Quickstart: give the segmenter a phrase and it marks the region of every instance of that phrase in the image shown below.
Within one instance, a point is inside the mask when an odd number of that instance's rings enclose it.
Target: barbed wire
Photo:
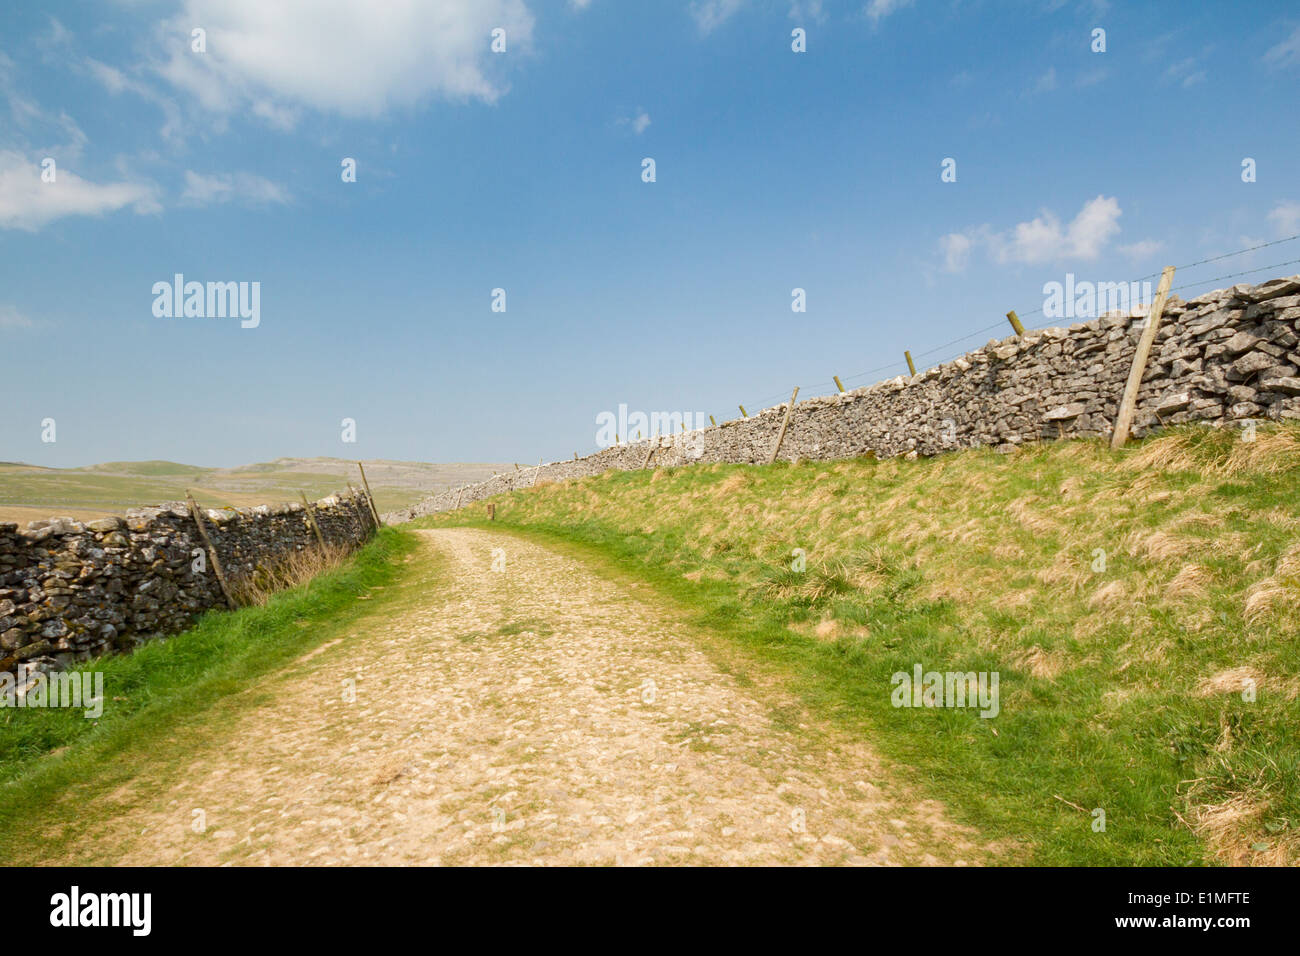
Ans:
[[[1219,261],[1299,239],[1299,233],[1293,235],[1176,266],[1176,272]],[[1172,287],[1169,291],[1174,292],[1266,271],[1300,263],[1299,258],[1207,279],[1197,280]],[[970,332],[937,346],[914,354],[913,359],[920,359],[946,350],[960,343],[1004,328],[1008,321],[1004,319],[981,329]],[[898,359],[875,368],[841,377],[843,383],[855,382],[887,371],[907,369],[906,359]],[[754,413],[788,400],[788,392],[757,399],[753,406]],[[816,383],[808,389],[838,390],[834,381]],[[1042,313],[1044,307],[1040,306],[1030,310],[1016,312],[1021,318]],[[1129,284],[1160,277],[1162,271],[1131,279]],[[964,354],[971,349],[963,348],[937,363],[942,364]]]

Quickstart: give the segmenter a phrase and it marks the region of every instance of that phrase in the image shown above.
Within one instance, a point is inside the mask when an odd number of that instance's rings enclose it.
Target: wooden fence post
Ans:
[[[714,416],[710,415],[709,417],[712,426],[716,427],[717,424],[715,418],[714,420]]]
[[[834,382],[836,384],[837,388],[840,393],[844,393],[845,391],[844,387],[841,382],[838,376],[833,376]]]
[[[487,516],[489,521],[494,521],[495,515],[495,503],[489,502],[486,507],[487,507]]]
[[[658,444],[657,439],[652,437],[650,446],[641,464],[641,469],[644,470],[647,466]]]
[[[463,494],[464,486],[463,484],[458,490],[457,497],[454,505],[453,510],[459,510],[461,498]]]
[[[304,492],[300,491],[300,496],[305,507],[312,528],[320,546],[323,551],[325,544],[321,530],[317,521],[313,507],[306,497]]]
[[[1145,328],[1138,344],[1118,412],[1111,441],[1111,449],[1119,449],[1124,445],[1130,433],[1138,395],[1150,352],[1156,336],[1175,271],[1175,267],[1170,266],[1163,269],[1155,300],[1150,307]]]
[[[910,351],[905,351],[905,357],[912,377],[916,376],[916,371],[915,366]]]
[[[198,506],[191,493],[187,491],[187,498],[191,514],[198,528],[200,536],[208,552],[214,572],[227,603],[231,609],[236,609],[237,605],[226,580],[215,548],[209,536],[205,526]]]
[[[778,455],[788,426],[792,415],[793,409],[799,389],[796,385],[793,391],[790,401],[787,407],[786,413],[779,431],[777,439],[767,463],[769,465],[774,463]]]
[[[742,404],[738,406],[743,415],[746,419],[748,416],[747,412]]]
[[[1025,333],[1025,329],[1014,310],[1012,310],[1005,314],[1012,327],[1018,337],[1023,337]]]
[[[376,523],[376,527],[382,527],[383,523],[378,514],[363,467],[362,462],[357,462],[359,468],[370,509]]]

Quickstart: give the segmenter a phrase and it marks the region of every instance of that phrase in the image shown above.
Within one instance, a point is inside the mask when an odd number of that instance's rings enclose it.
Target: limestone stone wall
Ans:
[[[227,606],[198,529],[184,501],[82,523],[65,517],[33,522],[21,530],[14,523],[0,523],[0,671],[12,671],[21,663],[40,670],[55,669],[112,651],[128,649],[151,638],[184,630],[204,609]],[[291,554],[317,545],[303,505],[292,505],[203,511],[211,541],[228,579],[236,588],[262,568],[271,568]],[[329,497],[313,504],[325,543],[350,550],[362,544],[376,529],[367,498],[359,494]]]
[[[1110,434],[1144,323],[1143,314],[1114,313],[1064,328],[1048,328],[1002,339],[912,377],[902,376],[849,392],[797,403],[779,455],[782,460],[933,454],[965,447],[990,446],[1008,450],[1026,442]],[[1219,426],[1247,420],[1300,420],[1300,275],[1210,292],[1185,302],[1170,296],[1139,392],[1133,434],[1139,436],[1164,425],[1197,421]],[[389,517],[393,522],[460,507],[507,491],[617,469],[639,469],[653,444],[653,467],[719,462],[764,463],[773,448],[786,409],[781,405],[752,416],[681,434],[614,446],[584,458],[531,467],[431,497]]]

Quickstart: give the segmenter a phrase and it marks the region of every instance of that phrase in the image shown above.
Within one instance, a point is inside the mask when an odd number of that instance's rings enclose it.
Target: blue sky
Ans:
[[[0,21],[0,458],[56,466],[148,457],[224,466],[288,455],[532,463],[595,450],[597,414],[620,406],[733,416],[783,401],[795,384],[808,396],[900,373],[904,348],[931,365],[1007,332],[1002,314],[1039,308],[1046,281],[1120,281],[1300,233],[1300,11],[1291,3],[956,2],[952,0],[563,2],[465,0],[404,4],[188,0],[181,2],[6,4]],[[244,329],[237,318],[155,318],[153,285],[178,273],[190,280],[260,282],[260,325]],[[1179,272],[1174,286],[1300,258],[1300,240]],[[1182,292],[1300,272],[1295,264]],[[807,312],[791,312],[792,288],[806,289]],[[341,181],[342,158],[357,160],[357,182]],[[506,312],[492,312],[492,289],[506,289]],[[342,442],[342,419],[356,420],[356,443]],[[806,53],[791,51],[793,29],[806,30]],[[956,182],[941,182],[943,159],[956,160]],[[57,442],[41,441],[45,418],[56,420]],[[655,159],[656,182],[642,182],[643,158]],[[505,53],[490,50],[495,27],[505,29]],[[45,157],[55,159],[55,182],[40,181]],[[1105,29],[1106,52],[1092,52],[1094,28]],[[205,51],[191,49],[193,27],[205,29]],[[1246,157],[1255,160],[1256,181],[1241,180]]]

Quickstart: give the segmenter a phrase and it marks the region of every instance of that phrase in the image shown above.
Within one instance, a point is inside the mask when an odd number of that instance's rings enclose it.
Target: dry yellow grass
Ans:
[[[261,566],[250,576],[235,579],[230,582],[237,604],[264,606],[275,593],[305,584],[321,574],[340,567],[350,554],[347,549],[334,545],[327,545],[323,548],[317,546],[290,553],[269,566]]]
[[[1264,676],[1260,671],[1249,666],[1240,666],[1221,671],[1200,681],[1193,692],[1197,697],[1207,697],[1230,693],[1239,693],[1249,687],[1260,688],[1264,685]]]
[[[1183,567],[1174,577],[1165,588],[1165,598],[1173,600],[1183,600],[1189,598],[1206,596],[1214,575],[1204,566],[1196,564],[1190,564]]]

